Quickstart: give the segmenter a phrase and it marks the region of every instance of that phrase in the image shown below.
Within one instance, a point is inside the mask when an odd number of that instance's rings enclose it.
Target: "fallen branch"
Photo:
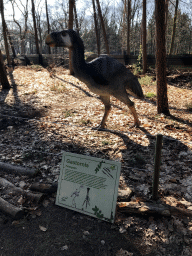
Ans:
[[[170,216],[171,213],[170,213],[169,209],[164,207],[163,205],[151,203],[149,202],[119,202],[118,204],[117,202],[118,210],[125,213],[131,213],[144,215],[147,214],[159,214],[165,216]]]
[[[24,210],[21,208],[19,208],[9,203],[0,197],[0,210],[6,214],[7,214],[9,215],[15,219],[19,219],[23,217],[24,215]]]
[[[38,172],[34,169],[30,169],[26,167],[19,166],[13,165],[6,163],[0,162],[0,171],[5,171],[9,173],[14,173],[22,175],[26,175],[32,177],[36,175],[37,173]]]
[[[13,184],[7,180],[3,178],[0,178],[0,187],[2,187],[4,193],[8,194],[17,195],[22,195],[29,199],[38,203],[43,200],[44,196],[42,193],[35,194],[28,191],[26,191],[21,188],[17,187]]]
[[[35,183],[30,186],[30,190],[44,193],[51,194],[57,192],[57,188],[58,184],[57,183],[51,184],[37,183]]]
[[[188,210],[177,207],[174,207],[169,205],[165,205],[160,203],[149,202],[145,201],[147,202],[118,202],[117,205],[117,209],[122,212],[130,214],[138,214],[143,215],[156,214],[164,216],[167,216],[181,214],[185,216],[192,216],[192,212]]]

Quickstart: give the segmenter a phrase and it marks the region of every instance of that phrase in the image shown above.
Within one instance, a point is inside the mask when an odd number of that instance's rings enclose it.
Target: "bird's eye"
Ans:
[[[66,32],[64,31],[62,31],[62,36],[66,36]]]

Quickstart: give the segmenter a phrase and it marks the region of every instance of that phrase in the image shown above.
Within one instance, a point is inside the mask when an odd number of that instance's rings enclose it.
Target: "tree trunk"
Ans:
[[[3,61],[2,55],[1,53],[1,49],[0,52],[0,82],[4,90],[5,89],[9,89],[10,87],[10,86],[6,73],[5,67]]]
[[[41,17],[38,13],[37,15],[36,20],[37,29],[39,37],[39,52],[42,53],[42,48],[43,42],[42,37],[41,22]]]
[[[143,43],[143,18],[141,22],[141,26],[140,29],[141,27],[140,34],[140,45],[144,44]]]
[[[79,27],[77,14],[75,1],[74,3],[74,9],[75,21],[77,33],[79,34]]]
[[[169,54],[170,55],[172,55],[173,54],[174,44],[175,37],[176,27],[177,13],[179,0],[176,0],[175,13],[174,15],[173,26],[172,32],[171,43]]]
[[[46,16],[47,20],[47,24],[48,34],[50,33],[50,25],[49,18],[48,9],[47,0],[45,0]],[[48,47],[48,53],[51,54],[51,50],[49,46]]]
[[[10,57],[8,44],[7,35],[6,25],[4,15],[4,7],[3,0],[0,0],[0,8],[2,20],[3,33],[4,41],[5,48],[7,59],[8,65],[11,66],[11,61]]]
[[[189,49],[189,54],[191,54],[191,50],[192,36],[192,30],[190,30],[190,36]]]
[[[68,27],[69,29],[73,29],[73,12],[75,0],[69,0],[69,20]],[[69,50],[69,69],[70,75],[73,75],[74,73],[72,65],[72,52],[70,48]]]
[[[40,54],[39,45],[38,39],[37,28],[36,22],[35,11],[34,0],[31,0],[32,7],[32,11],[33,23],[34,27],[35,37],[36,51],[37,54]]]
[[[130,55],[130,30],[131,16],[131,0],[128,0],[127,11],[127,55]]]
[[[122,48],[122,54],[125,54],[125,44],[126,46],[125,40],[126,26],[126,12],[127,14],[126,5],[126,0],[123,0],[124,7],[123,11],[122,24],[122,40],[121,44]]]
[[[165,0],[165,28],[167,28],[168,18],[168,12],[169,4],[169,0]]]
[[[16,56],[16,54],[14,46],[9,32],[7,26],[5,22],[6,28],[6,30],[9,41],[11,48],[13,56],[14,59]]]
[[[143,16],[142,29],[143,27],[142,32],[143,34],[142,39],[143,59],[142,57],[143,61],[143,73],[144,75],[147,71],[147,56],[146,41],[146,0],[143,0]]]
[[[20,39],[21,55],[25,55],[25,39],[27,31],[27,27],[28,13],[28,0],[26,0],[26,3],[23,14],[24,18],[24,32],[23,32],[20,24],[15,18],[15,10],[14,6],[15,2],[13,1],[11,1],[13,13],[13,20],[18,27],[19,27]]]
[[[96,12],[95,4],[95,0],[92,0],[93,8],[94,16],[95,30],[96,35],[97,45],[98,57],[100,54],[100,43],[98,29],[98,22]]]
[[[96,0],[98,8],[98,13],[100,18],[103,31],[104,41],[105,41],[106,51],[108,55],[110,54],[109,47],[109,46],[106,33],[105,26],[102,14],[99,0]]]
[[[24,33],[22,37],[21,38],[21,46],[22,52],[21,50],[21,55],[23,54],[24,56],[25,52],[25,40],[28,28],[27,24],[28,18],[28,0],[26,0],[26,4],[24,18],[24,24],[25,24],[24,26],[25,30],[24,28]]]
[[[167,115],[169,115],[168,99],[167,94],[166,72],[166,59],[165,38],[165,0],[155,0],[155,8],[156,28],[156,70],[157,90],[157,110],[158,114],[163,113]]]

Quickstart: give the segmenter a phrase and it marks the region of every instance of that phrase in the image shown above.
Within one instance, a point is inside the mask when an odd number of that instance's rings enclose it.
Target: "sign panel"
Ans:
[[[64,152],[62,159],[60,175],[59,180],[56,200],[56,204],[60,206],[64,207],[110,222],[114,222],[117,197],[120,173],[121,163],[113,161],[92,157],[76,154],[68,152]]]

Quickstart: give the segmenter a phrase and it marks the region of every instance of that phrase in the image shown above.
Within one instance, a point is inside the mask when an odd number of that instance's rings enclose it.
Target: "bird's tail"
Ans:
[[[141,99],[145,97],[144,96],[142,88],[136,76],[132,75],[134,76],[129,80],[126,83],[126,89],[128,92],[130,94],[136,97]]]

